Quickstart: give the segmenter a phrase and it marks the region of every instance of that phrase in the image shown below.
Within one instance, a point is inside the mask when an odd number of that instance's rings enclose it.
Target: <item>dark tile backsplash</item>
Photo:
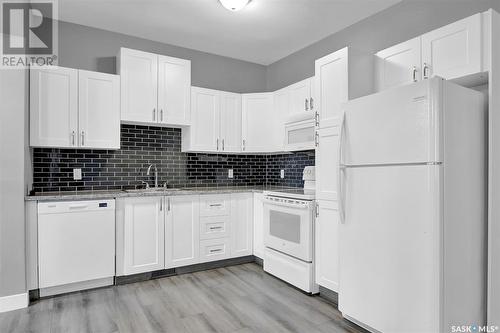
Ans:
[[[160,185],[165,182],[174,187],[183,186],[246,186],[265,185],[302,186],[302,171],[305,166],[315,164],[314,150],[290,154],[270,155],[240,155],[185,153],[181,152],[181,129],[128,125],[121,125],[121,150],[94,150],[37,148],[33,149],[33,191],[38,192],[88,190],[109,190],[141,187],[141,181],[146,181],[152,186],[154,182],[154,176],[146,177],[146,167],[153,162],[158,168]],[[81,181],[73,181],[73,168],[81,168],[83,177]],[[233,169],[234,179],[228,179],[228,169]],[[285,179],[280,178],[280,169],[285,169]]]

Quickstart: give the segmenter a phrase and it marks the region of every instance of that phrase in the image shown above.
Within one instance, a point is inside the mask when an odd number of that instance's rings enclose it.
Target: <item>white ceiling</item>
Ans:
[[[401,1],[402,0],[254,0],[245,8],[238,12],[231,12],[223,8],[217,0],[60,0],[59,5],[59,16],[60,20],[113,31],[157,41],[266,65],[270,64],[323,38]]]

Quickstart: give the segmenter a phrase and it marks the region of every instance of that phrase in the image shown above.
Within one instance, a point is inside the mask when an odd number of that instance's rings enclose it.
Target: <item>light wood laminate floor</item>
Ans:
[[[319,297],[310,297],[281,281],[263,272],[262,268],[254,263],[228,267],[141,282],[74,293],[41,300],[25,309],[0,314],[0,332],[132,332],[142,333],[147,332],[300,332],[306,333],[323,332],[361,332],[361,329],[343,319],[337,308]]]

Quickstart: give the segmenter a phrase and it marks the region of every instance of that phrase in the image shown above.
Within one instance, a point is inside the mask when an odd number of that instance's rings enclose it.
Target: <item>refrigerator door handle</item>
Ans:
[[[344,141],[345,111],[342,116],[342,119],[340,129],[339,138],[338,161],[338,171],[337,178],[338,176],[337,183],[338,189],[337,191],[339,207],[339,213],[340,223],[343,224],[345,223],[344,199],[343,192],[343,173],[345,169],[343,162],[343,149]]]

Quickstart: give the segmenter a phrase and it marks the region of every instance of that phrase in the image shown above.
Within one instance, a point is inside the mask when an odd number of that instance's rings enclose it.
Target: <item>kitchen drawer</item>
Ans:
[[[229,230],[230,216],[213,216],[211,217],[200,217],[200,239],[211,239],[229,237]]]
[[[230,214],[230,200],[231,198],[229,194],[225,195],[210,195],[200,196],[200,216],[224,216]]]
[[[207,262],[225,259],[229,258],[230,253],[229,244],[229,238],[222,238],[218,239],[200,240],[200,262]]]

